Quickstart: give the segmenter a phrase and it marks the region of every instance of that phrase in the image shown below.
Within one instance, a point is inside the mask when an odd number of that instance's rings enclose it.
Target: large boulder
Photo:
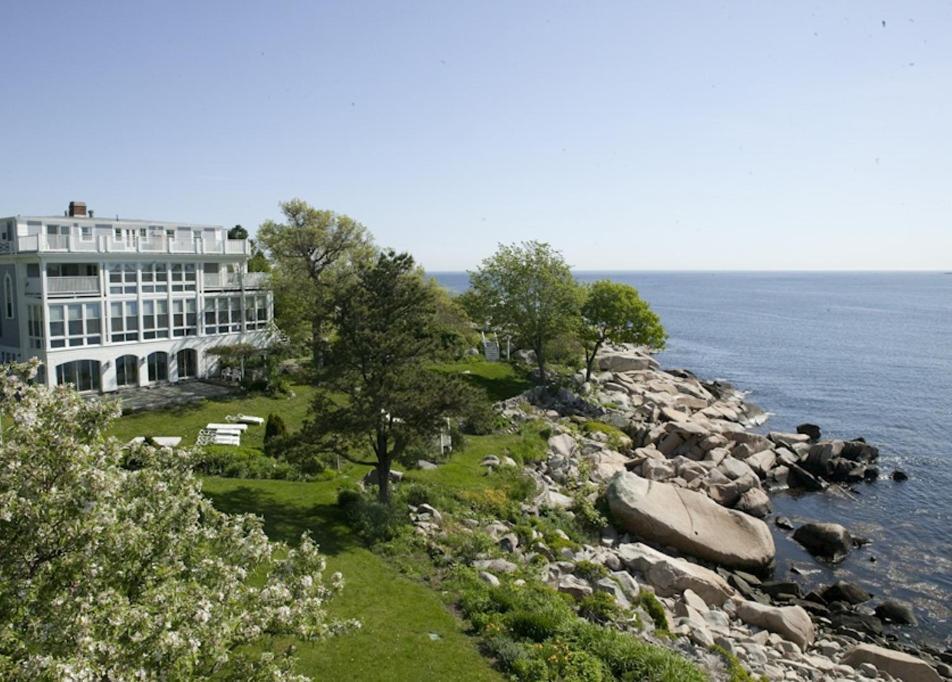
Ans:
[[[818,441],[821,437],[821,430],[818,425],[810,423],[802,423],[796,427],[796,432],[807,436],[812,441]]]
[[[898,600],[888,599],[875,607],[875,614],[881,621],[906,625],[917,625],[918,623],[911,606],[907,603]]]
[[[839,581],[821,590],[820,595],[827,603],[838,602],[844,602],[850,605],[857,605],[868,601],[872,596],[856,584],[844,581]]]
[[[660,596],[673,596],[689,589],[698,595],[709,605],[721,606],[729,598],[735,594],[734,589],[716,572],[681,558],[672,557],[641,543],[626,543],[617,548],[618,556],[628,569],[640,572]]]
[[[632,351],[604,351],[599,356],[597,360],[599,369],[605,371],[619,372],[636,371],[652,369],[656,369],[659,365],[654,359],[649,356]]]
[[[941,678],[935,670],[923,660],[912,655],[871,644],[861,644],[850,650],[842,659],[842,663],[856,668],[863,663],[869,663],[873,665],[880,671],[885,672],[905,682],[941,682]]]
[[[568,434],[563,433],[551,436],[548,440],[548,446],[551,452],[563,458],[571,458],[576,452],[578,447],[574,438]]]
[[[775,548],[772,536],[765,523],[746,514],[722,507],[703,494],[663,483],[650,481],[628,472],[621,472],[612,479],[607,490],[608,503],[614,517],[632,534],[651,542],[671,546],[685,553],[729,567],[759,571],[771,565],[775,556]]]
[[[775,633],[788,640],[793,642],[803,649],[813,643],[815,636],[815,632],[813,623],[806,611],[799,606],[789,606],[779,607],[766,605],[751,601],[743,601],[738,604],[736,614],[741,620],[749,625],[756,626]]]
[[[833,523],[808,523],[798,528],[793,535],[793,539],[814,555],[834,562],[842,560],[846,556],[852,545],[852,540],[849,533],[842,525]]]

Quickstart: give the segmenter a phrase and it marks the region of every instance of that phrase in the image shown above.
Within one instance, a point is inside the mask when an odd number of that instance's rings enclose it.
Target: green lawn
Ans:
[[[530,388],[532,384],[526,377],[524,372],[514,365],[504,362],[488,362],[484,360],[474,360],[443,363],[436,366],[437,371],[463,375],[464,379],[476,387],[484,390],[488,398],[494,402],[507,399],[520,393]]]
[[[331,604],[331,614],[341,618],[358,618],[364,626],[359,630],[324,642],[297,642],[301,671],[317,680],[471,680],[475,682],[503,679],[478,652],[474,641],[463,633],[460,622],[446,608],[436,592],[403,576],[383,559],[362,546],[349,529],[334,502],[341,481],[303,482],[207,478],[204,489],[219,509],[230,512],[250,512],[263,516],[267,533],[273,539],[294,543],[304,530],[310,531],[328,558],[328,571],[342,571],[346,581],[344,592]]]
[[[475,640],[463,633],[460,621],[450,612],[437,592],[402,575],[394,565],[364,547],[351,531],[335,503],[339,487],[362,475],[367,467],[347,466],[342,474],[330,480],[306,482],[205,477],[203,487],[218,509],[232,513],[247,512],[262,516],[267,534],[273,539],[295,544],[303,531],[310,532],[328,558],[328,571],[341,571],[347,583],[343,593],[329,608],[339,618],[358,618],[364,626],[358,631],[319,643],[297,642],[301,672],[319,680],[499,680],[503,679],[477,651]],[[294,398],[274,398],[258,395],[206,401],[191,405],[124,416],[113,423],[109,433],[124,441],[140,435],[182,436],[184,445],[192,445],[200,429],[210,422],[223,422],[228,414],[242,413],[265,417],[270,413],[280,414],[291,432],[300,427],[306,418],[314,391],[313,387],[296,385]],[[478,462],[487,454],[501,455],[521,438],[517,435],[468,437],[467,446],[434,471],[408,471],[408,479],[439,485],[447,490],[477,492],[501,485],[488,477]],[[462,374],[494,401],[506,398],[525,390],[529,385],[510,364],[475,361],[439,365],[439,371]],[[251,426],[242,437],[242,448],[261,448],[264,428]]]
[[[209,423],[225,422],[225,416],[240,413],[267,418],[269,413],[280,414],[289,430],[297,430],[306,418],[314,392],[312,387],[305,385],[293,385],[294,398],[274,398],[258,394],[247,396],[242,395],[190,404],[167,409],[144,412],[128,415],[113,422],[109,433],[124,442],[138,436],[182,436],[182,446],[193,445],[199,431]],[[261,448],[263,443],[264,426],[250,426],[242,437],[242,446]]]

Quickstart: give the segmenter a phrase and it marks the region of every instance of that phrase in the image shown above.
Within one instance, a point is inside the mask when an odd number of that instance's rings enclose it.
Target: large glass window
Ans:
[[[262,329],[266,328],[268,323],[267,308],[267,297],[263,295],[252,295],[246,296],[245,303],[245,318],[247,330]]]
[[[43,324],[42,307],[38,305],[29,305],[27,308],[27,314],[29,345],[31,349],[39,349],[43,348],[43,341],[44,333]]]
[[[97,345],[102,343],[101,307],[99,303],[73,303],[69,304],[54,304],[49,306],[50,334],[50,344],[52,348],[61,348],[67,346]],[[35,336],[42,343],[42,316],[31,320],[40,334]],[[31,321],[28,317],[28,328]],[[31,329],[30,336],[34,337]]]
[[[164,299],[146,300],[142,301],[143,315],[143,338],[147,340],[152,339],[169,337],[169,324],[168,301]]]
[[[134,386],[138,385],[138,357],[134,355],[124,355],[116,359],[117,386]]]
[[[205,302],[205,334],[222,334],[241,331],[242,322],[241,315],[241,296],[221,296],[219,297],[206,297]]]
[[[179,299],[172,302],[173,322],[173,336],[192,336],[197,335],[197,308],[195,299]]]
[[[179,264],[171,265],[171,283],[172,291],[176,292],[187,291],[196,291],[196,268],[195,264]]]
[[[183,349],[176,354],[177,364],[178,378],[182,379],[196,376],[197,370],[197,354],[195,350],[189,349]]]
[[[161,351],[150,354],[147,358],[148,374],[148,378],[150,382],[163,381],[168,381],[168,357],[167,353]]]
[[[168,271],[166,265],[161,263],[144,264],[141,271],[142,289],[143,293],[164,293],[168,291]]]
[[[56,263],[47,265],[47,273],[48,277],[85,277],[98,276],[98,265],[89,263]]]
[[[135,341],[139,339],[138,313],[138,305],[134,300],[124,302],[112,302],[110,308],[111,342]]]
[[[109,281],[111,294],[135,294],[137,289],[136,274],[136,265],[132,263],[120,263],[109,265]]]
[[[72,384],[80,391],[100,390],[100,362],[95,360],[77,360],[59,365],[56,370],[57,383],[61,385]]]

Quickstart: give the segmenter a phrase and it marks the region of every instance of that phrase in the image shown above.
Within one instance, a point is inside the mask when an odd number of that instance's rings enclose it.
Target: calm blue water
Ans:
[[[821,494],[774,497],[776,509],[796,521],[832,520],[873,541],[867,548],[855,551],[835,570],[820,566],[783,534],[775,532],[778,549],[777,578],[787,578],[790,564],[822,570],[806,579],[807,584],[831,580],[834,575],[858,581],[877,596],[893,596],[912,602],[929,637],[952,644],[952,342],[952,276],[939,273],[575,273],[583,281],[608,278],[634,285],[661,317],[670,336],[668,347],[659,357],[664,366],[688,368],[704,378],[723,378],[749,393],[749,399],[771,413],[767,429],[791,431],[804,420],[820,424],[825,437],[863,437],[881,448],[883,476],[900,466],[911,475],[909,481],[899,484],[885,478],[871,485],[861,485],[854,501]],[[466,273],[432,273],[444,286],[460,292],[468,286]]]

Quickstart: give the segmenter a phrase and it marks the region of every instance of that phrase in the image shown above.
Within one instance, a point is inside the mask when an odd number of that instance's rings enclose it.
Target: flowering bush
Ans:
[[[275,655],[272,637],[285,635],[308,639],[323,637],[355,624],[329,621],[324,603],[343,587],[339,573],[324,582],[325,561],[307,535],[295,549],[268,541],[256,516],[221,514],[201,493],[201,482],[191,473],[191,452],[143,445],[130,452],[103,432],[118,411],[113,403],[84,400],[70,388],[31,385],[38,367],[35,361],[0,375],[0,410],[5,428],[0,453],[0,680],[199,680],[213,677],[250,680],[292,680],[294,659],[289,649]]]

